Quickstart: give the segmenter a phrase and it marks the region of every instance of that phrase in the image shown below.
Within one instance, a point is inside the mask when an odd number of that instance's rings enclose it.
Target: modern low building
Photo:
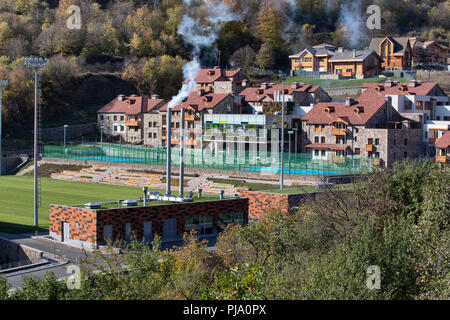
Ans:
[[[50,236],[56,240],[80,247],[90,248],[106,244],[106,240],[130,242],[133,234],[138,239],[152,240],[155,234],[160,235],[163,243],[176,243],[182,240],[183,233],[196,228],[200,237],[216,237],[226,225],[231,223],[248,224],[248,198],[231,198],[228,199],[166,204],[154,204],[145,206],[119,207],[92,209],[79,206],[50,205],[49,212],[49,226]]]
[[[346,156],[374,158],[374,164],[389,167],[395,161],[407,158],[414,158],[423,154],[422,135],[422,130],[419,123],[402,117],[393,107],[389,98],[367,93],[364,97],[360,97],[355,100],[348,98],[343,102],[322,102],[317,104],[302,118],[303,152],[308,152],[312,154],[313,159],[333,161],[337,163],[343,162]]]
[[[412,60],[412,51],[410,43],[408,37],[386,37],[382,38],[372,38],[369,48],[377,53],[383,60],[381,64],[382,69],[386,71],[406,70],[411,68]]]

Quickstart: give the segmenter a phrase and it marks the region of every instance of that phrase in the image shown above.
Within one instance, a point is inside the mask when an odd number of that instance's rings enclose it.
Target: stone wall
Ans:
[[[97,210],[57,205],[50,205],[49,216],[50,228],[50,235],[60,241],[63,234],[62,223],[66,222],[70,223],[70,242],[75,243],[82,243],[100,244],[104,243],[103,233],[105,225],[113,225],[113,236],[114,240],[121,240],[125,239],[125,223],[131,223],[132,232],[136,235],[138,239],[143,237],[143,227],[145,221],[152,221],[152,234],[162,234],[163,219],[177,219],[177,231],[180,237],[184,231],[185,219],[189,217],[208,216],[212,216],[214,228],[217,230],[219,214],[236,213],[243,213],[244,217],[244,224],[248,223],[248,199],[244,198],[237,198],[231,199],[207,201],[190,203],[178,203],[137,207]]]

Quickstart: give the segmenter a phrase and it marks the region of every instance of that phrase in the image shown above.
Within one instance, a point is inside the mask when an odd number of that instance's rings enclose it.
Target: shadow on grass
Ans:
[[[0,222],[0,232],[14,234],[24,234],[33,233],[36,231],[35,230],[34,226],[25,225],[12,223],[2,222]],[[38,228],[38,232],[46,232],[49,230],[42,228]]]

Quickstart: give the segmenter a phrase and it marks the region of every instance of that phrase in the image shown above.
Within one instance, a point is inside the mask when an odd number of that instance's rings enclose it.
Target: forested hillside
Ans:
[[[87,74],[109,73],[136,87],[141,94],[157,93],[166,98],[173,96],[181,86],[183,65],[191,59],[191,48],[178,32],[179,23],[189,6],[200,1],[192,0],[185,3],[181,0],[121,0],[110,1],[76,0],[1,0],[0,5],[0,79],[9,79],[10,85],[4,90],[4,128],[9,133],[16,124],[28,125],[32,122],[33,96],[33,83],[31,74],[23,65],[23,56],[36,55],[49,58],[48,66],[43,72],[43,96],[45,121],[51,121],[72,109],[69,86]],[[306,46],[326,42],[339,46],[362,48],[367,46],[372,36],[389,35],[420,35],[449,44],[450,1],[430,0],[381,0],[375,1],[309,0],[223,0],[231,6],[236,18],[231,21],[221,23],[217,40],[214,45],[201,49],[200,59],[203,66],[239,66],[250,72],[252,67],[274,69],[288,68],[288,55]],[[381,7],[381,30],[368,30],[366,26],[367,8],[372,3]],[[73,3],[81,8],[81,29],[71,29],[66,26],[72,14],[66,10]],[[106,94],[105,102],[111,98]]]

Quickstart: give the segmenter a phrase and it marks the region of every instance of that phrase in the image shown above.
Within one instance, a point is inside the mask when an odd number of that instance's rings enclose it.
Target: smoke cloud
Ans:
[[[185,42],[193,46],[192,54],[194,59],[183,66],[183,75],[184,81],[182,86],[177,95],[172,98],[168,105],[168,109],[174,107],[182,102],[196,87],[196,76],[201,67],[199,60],[199,56],[202,48],[211,46],[217,39],[221,27],[221,23],[236,20],[240,18],[237,14],[231,12],[231,8],[228,4],[211,0],[198,1],[192,0],[184,0],[186,11],[178,28],[178,33],[183,36]],[[201,12],[205,13],[203,19],[193,17],[189,12]]]
[[[348,34],[350,46],[353,48],[357,48],[361,42],[363,34],[363,29],[364,18],[362,14],[361,7],[361,0],[356,1],[346,2],[342,7],[340,12],[339,23],[340,27],[345,28]]]

